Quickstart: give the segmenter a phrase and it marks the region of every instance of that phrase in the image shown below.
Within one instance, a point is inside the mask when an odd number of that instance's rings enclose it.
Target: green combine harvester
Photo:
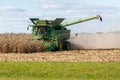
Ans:
[[[41,20],[38,18],[30,18],[30,19],[33,23],[33,25],[28,25],[31,26],[32,26],[32,39],[42,40],[44,41],[43,44],[44,45],[48,47],[48,49],[47,47],[48,51],[64,50],[69,50],[71,49],[71,45],[69,41],[67,40],[70,39],[70,30],[66,30],[68,29],[65,27],[72,25],[79,23],[80,23],[91,20],[96,19],[100,19],[101,22],[102,20],[102,18],[98,15],[96,16],[90,17],[82,19],[77,20],[72,22],[69,22],[65,24],[61,24],[64,19],[65,18],[57,18],[54,20]]]

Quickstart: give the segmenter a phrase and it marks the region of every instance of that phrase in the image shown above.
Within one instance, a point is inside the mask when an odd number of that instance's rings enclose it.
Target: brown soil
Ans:
[[[22,53],[9,53],[11,54],[4,53],[0,53],[0,61],[33,61],[48,62],[59,62],[57,61],[62,62],[120,62],[120,50],[114,49],[112,50],[81,50],[65,51],[53,52],[49,52],[33,53],[28,53],[30,54]]]

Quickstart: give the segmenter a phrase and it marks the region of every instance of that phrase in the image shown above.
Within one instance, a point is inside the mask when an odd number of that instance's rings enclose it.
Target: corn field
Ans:
[[[77,50],[65,51],[49,52],[44,52],[44,55],[43,52],[48,48],[43,45],[42,44],[43,41],[33,40],[31,38],[31,34],[19,34],[7,33],[5,34],[0,34],[0,61],[57,61],[66,62],[64,61],[69,62],[69,61],[74,62],[120,62],[120,49],[112,49],[106,50],[108,49],[104,50],[100,49],[94,50],[90,49],[92,50]],[[33,54],[15,54],[17,53],[35,53]],[[11,53],[12,54],[7,54],[7,53]]]
[[[29,34],[22,34],[24,33],[19,34],[7,33],[3,34],[0,34],[0,53],[27,53],[40,52],[44,51],[46,48],[42,45],[42,41],[33,40],[31,39],[31,35]]]

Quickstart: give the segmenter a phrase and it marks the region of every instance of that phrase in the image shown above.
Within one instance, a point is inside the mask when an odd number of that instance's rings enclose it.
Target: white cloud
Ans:
[[[71,10],[66,10],[67,13],[76,13],[80,11],[76,9],[69,9]]]
[[[45,2],[45,0],[33,0],[33,1],[38,2],[42,3],[40,2]]]
[[[117,14],[115,13],[119,12],[120,9],[116,7],[109,6],[105,6],[91,5],[79,5],[81,6],[77,6],[66,10],[65,12],[68,14],[80,14],[84,15],[85,13],[85,15],[90,14],[98,14],[111,15],[111,12],[113,14]]]
[[[59,2],[59,0],[33,0],[40,5],[40,8],[45,9],[56,9],[61,8],[61,6]]]
[[[96,14],[106,15],[108,16],[112,14],[110,13],[115,14],[117,14],[118,11],[120,11],[120,8],[114,6],[106,5],[101,5],[101,2],[98,6],[96,3],[99,3],[95,1],[97,0],[90,1],[92,0],[63,0],[65,1],[57,0],[33,0],[37,2],[42,15],[52,16],[53,15],[58,15],[58,16],[62,15],[60,16],[64,15],[69,16],[69,14],[72,18],[72,16],[76,16],[77,18],[77,16],[86,15],[96,15],[94,14],[98,15]],[[55,13],[52,13],[53,12]]]
[[[0,21],[0,25],[5,27],[2,29],[6,29],[2,31],[8,32],[12,31],[13,28],[13,31],[15,27],[18,28],[16,27],[21,27],[22,28],[28,25],[28,21],[29,19],[27,14],[25,10],[20,8],[13,7],[9,6],[3,6],[5,7],[0,7],[0,14],[1,16]],[[11,31],[6,31],[9,30]]]
[[[44,9],[53,9],[60,8],[60,5],[54,4],[46,4],[41,7]]]
[[[0,11],[3,12],[7,12],[5,11],[10,12],[25,12],[25,10],[20,8],[17,8],[8,6],[6,7],[0,7]]]

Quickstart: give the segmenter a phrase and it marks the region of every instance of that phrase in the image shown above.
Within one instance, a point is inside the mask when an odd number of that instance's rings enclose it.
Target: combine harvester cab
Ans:
[[[65,27],[72,25],[84,22],[95,19],[100,19],[101,22],[102,20],[102,18],[98,15],[96,16],[90,17],[82,19],[77,20],[75,21],[69,22],[65,24],[60,24],[63,22],[64,18],[57,18],[54,20],[41,20],[38,18],[30,18],[30,19],[33,23],[34,24],[29,26],[32,26],[32,39],[42,40],[44,41],[43,44],[44,45],[47,47],[48,47],[48,51],[64,50],[71,50],[71,45],[69,41],[66,40],[70,39],[70,30],[66,30],[68,29]]]

